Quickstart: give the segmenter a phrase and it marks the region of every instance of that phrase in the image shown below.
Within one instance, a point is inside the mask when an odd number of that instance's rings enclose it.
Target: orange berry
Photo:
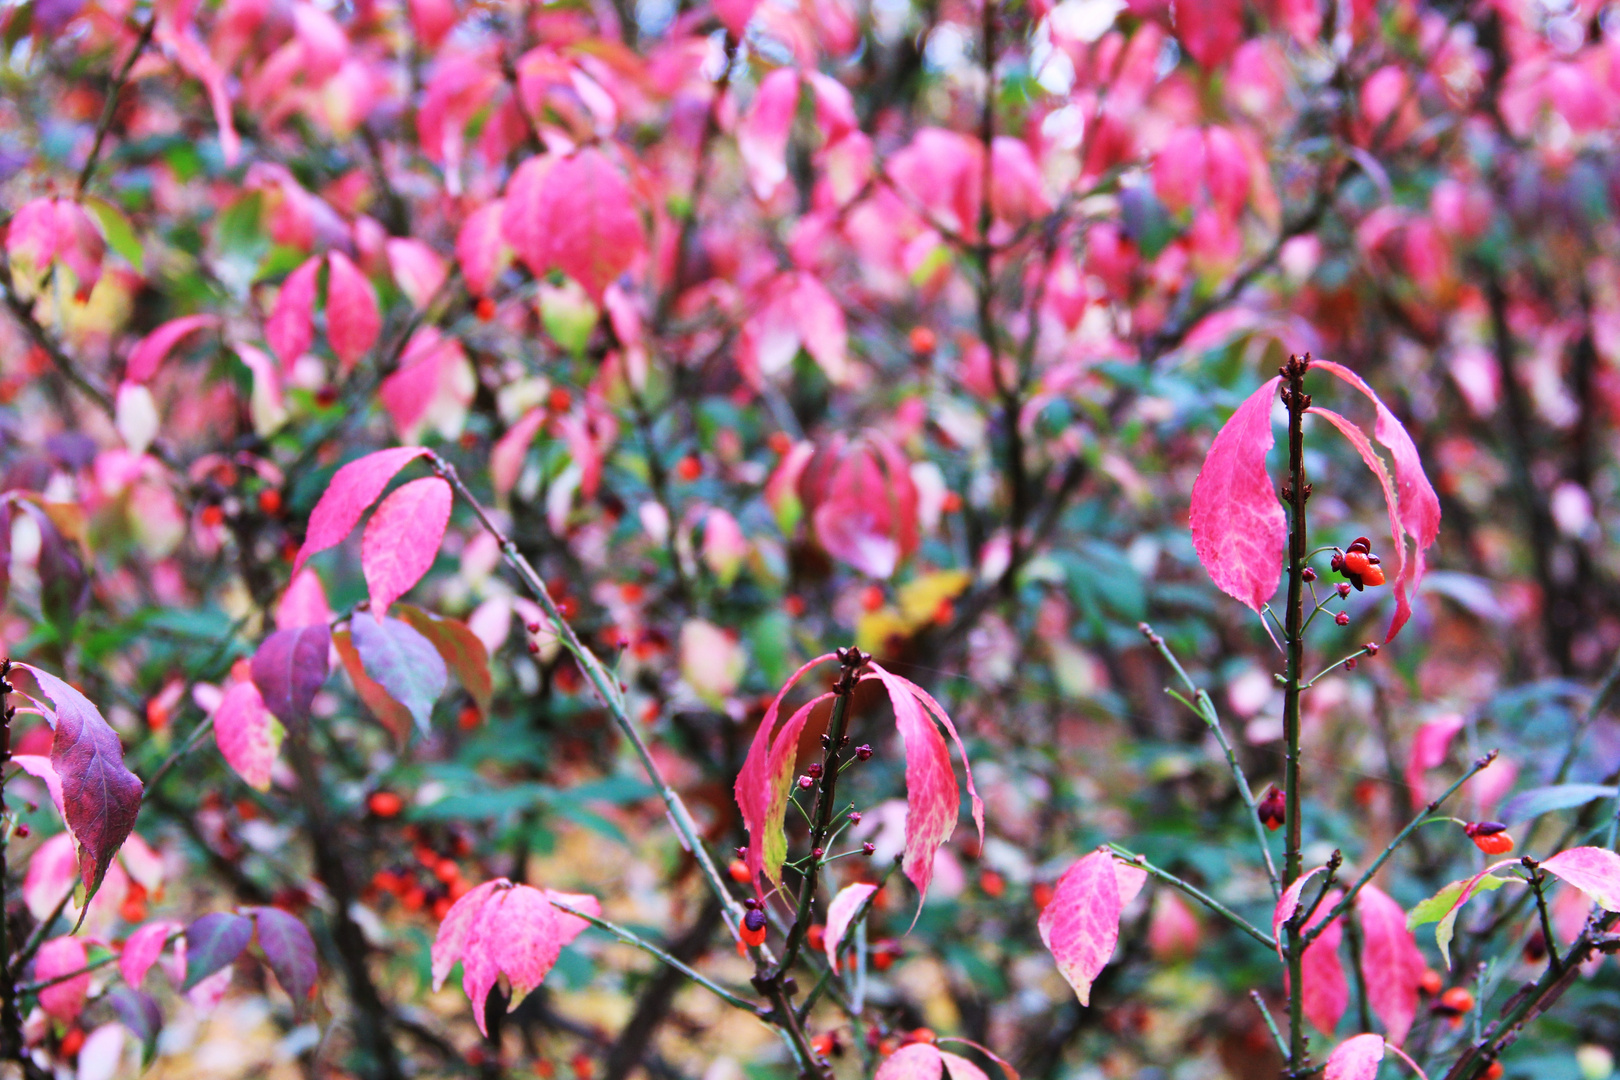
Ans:
[[[576,1080],[590,1080],[594,1072],[594,1065],[591,1058],[586,1054],[581,1052],[575,1054],[571,1061],[571,1068]]]
[[[791,617],[796,618],[802,617],[806,609],[805,601],[796,594],[790,594],[783,599],[783,608]]]
[[[749,947],[763,945],[767,934],[768,923],[763,911],[755,907],[747,912],[739,928],[739,935],[742,942]]]
[[[479,298],[475,306],[476,317],[481,321],[488,322],[494,319],[497,311],[495,303],[492,298],[486,296]]]
[[[1473,841],[1480,850],[1488,854],[1497,855],[1512,851],[1515,845],[1511,836],[1506,833],[1500,833],[1474,836]]]
[[[200,513],[199,518],[203,525],[210,528],[216,528],[224,523],[224,511],[219,505],[210,505],[203,508]]]
[[[1343,568],[1346,572],[1365,577],[1372,567],[1367,554],[1353,550],[1346,553],[1343,558]]]
[[[440,861],[434,869],[434,876],[442,883],[449,883],[461,877],[461,871],[458,865],[452,860],[447,858]]]
[[[791,449],[793,445],[793,439],[786,433],[779,430],[770,434],[767,439],[767,446],[779,456],[786,455]]]
[[[700,460],[694,455],[687,455],[678,463],[676,471],[679,478],[686,482],[693,482],[701,477],[703,470]]]
[[[472,889],[473,886],[465,878],[459,877],[448,883],[449,896],[452,901],[459,899]]]
[[[1505,1069],[1500,1061],[1492,1061],[1483,1074],[1484,1080],[1498,1080],[1504,1075]]]
[[[1425,995],[1433,997],[1441,992],[1443,985],[1442,979],[1438,972],[1431,968],[1426,968],[1420,977],[1419,988]]]
[[[884,972],[888,971],[894,962],[894,958],[892,954],[886,951],[875,952],[871,955],[871,959],[874,969],[880,972]]]
[[[414,912],[419,911],[424,907],[426,900],[426,891],[419,886],[412,886],[400,898],[402,906],[408,911]]]
[[[441,922],[447,916],[452,905],[451,899],[447,896],[440,896],[434,902],[431,911],[433,918]]]
[[[68,1030],[61,1041],[59,1053],[62,1058],[73,1058],[79,1053],[86,1039],[85,1032],[77,1025]]]
[[[119,914],[124,921],[133,924],[139,923],[145,920],[147,912],[146,905],[147,891],[140,883],[131,881],[125,897],[120,906]]]
[[[808,929],[806,935],[806,944],[813,952],[818,953],[823,952],[825,940],[825,927],[821,924],[812,924]]]
[[[986,870],[981,874],[979,882],[980,889],[991,899],[998,899],[1004,894],[1006,887],[1004,878],[994,870]]]
[[[267,488],[260,491],[257,498],[259,508],[265,515],[275,515],[279,513],[282,507],[282,495],[278,489]]]
[[[393,893],[399,889],[401,884],[399,876],[390,870],[382,869],[375,872],[371,881],[372,886],[381,892]]]
[[[954,513],[960,510],[963,504],[961,497],[956,491],[947,491],[945,494],[941,504],[941,510],[945,513]]]
[[[1386,580],[1384,573],[1380,566],[1371,565],[1360,575],[1364,586],[1377,586],[1385,584]]]
[[[371,794],[368,799],[368,810],[377,817],[390,818],[398,815],[404,807],[403,799],[398,794],[387,791],[378,791]]]
[[[937,347],[937,336],[933,330],[924,326],[916,326],[909,331],[909,342],[912,350],[920,355],[931,355]]]
[[[1472,993],[1464,987],[1456,986],[1447,990],[1441,995],[1437,1004],[1440,1010],[1455,1015],[1465,1014],[1473,1009],[1475,1001]]]
[[[902,1039],[902,1044],[915,1044],[919,1043],[932,1044],[936,1041],[936,1035],[930,1028],[920,1027],[909,1031]]]

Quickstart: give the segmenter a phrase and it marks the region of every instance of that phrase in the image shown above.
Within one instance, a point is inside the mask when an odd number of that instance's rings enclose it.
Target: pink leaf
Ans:
[[[413,28],[419,41],[428,49],[435,49],[454,26],[459,17],[453,0],[409,0],[408,7]]]
[[[544,892],[527,885],[513,887],[490,921],[487,932],[497,965],[508,978],[511,988],[508,1011],[516,1008],[529,993],[541,983],[559,956],[562,945],[558,913]]]
[[[1274,442],[1270,415],[1281,377],[1273,377],[1243,402],[1217,435],[1193,487],[1189,517],[1196,554],[1217,587],[1258,613],[1275,592],[1282,572],[1288,520],[1266,469],[1266,457]]]
[[[434,991],[439,990],[455,963],[461,960],[475,920],[492,893],[507,884],[506,879],[497,879],[474,887],[453,904],[442,921],[431,950],[431,972]]]
[[[856,883],[841,889],[828,907],[823,938],[825,951],[834,974],[839,971],[838,953],[845,934],[854,918],[868,898],[877,890],[877,886],[869,883]]]
[[[713,8],[718,19],[732,37],[740,41],[743,37],[747,26],[760,0],[714,0]]]
[[[367,525],[362,542],[362,569],[369,589],[373,616],[380,619],[392,602],[416,584],[432,565],[448,524],[453,498],[449,484],[440,477],[426,477],[402,485],[383,500]]]
[[[1405,778],[1410,791],[1413,809],[1421,809],[1430,801],[1426,789],[1425,772],[1442,764],[1446,758],[1450,742],[1467,724],[1462,714],[1447,714],[1423,724],[1415,734],[1409,755]]]
[[[30,858],[22,889],[25,904],[36,920],[42,920],[51,914],[65,895],[73,891],[77,873],[77,860],[71,835],[67,833],[59,833],[40,844]]]
[[[963,762],[965,778],[970,797],[971,812],[978,834],[979,844],[984,844],[984,804],[976,790],[968,757],[964,745],[954,724],[938,701],[918,685],[904,678],[882,670],[875,662],[871,667],[894,682],[900,685],[932,713],[949,736]],[[1131,867],[1125,877],[1135,880],[1135,889],[1123,902],[1128,903],[1145,879],[1146,873]]]
[[[746,167],[750,184],[757,198],[763,201],[770,199],[787,179],[786,151],[800,96],[800,82],[797,70],[790,66],[771,71],[760,83],[752,105],[739,124],[737,135],[739,151]]]
[[[251,679],[232,683],[214,714],[214,732],[217,744],[225,760],[244,781],[259,791],[269,791],[272,769],[280,743],[280,727],[266,706],[258,688]]]
[[[815,98],[816,124],[826,144],[837,142],[858,129],[858,119],[852,94],[844,84],[831,76],[813,70],[805,73],[805,79],[809,82]]]
[[[643,229],[631,190],[620,170],[599,150],[587,149],[557,163],[547,175],[543,192],[543,218],[549,237],[549,253],[555,265],[585,288],[593,300],[600,302],[604,288],[629,269],[646,244]]]
[[[601,915],[600,900],[592,894],[569,893],[546,889],[545,896],[554,904],[562,904],[581,912],[597,917]],[[560,943],[565,947],[592,925],[588,921],[570,912],[558,909],[556,913]]]
[[[428,452],[422,447],[402,447],[378,451],[351,462],[339,469],[311,513],[305,540],[295,560],[294,569],[295,575],[308,558],[343,541],[358,523],[360,517],[393,478],[408,463]]]
[[[487,1036],[486,1005],[489,993],[501,974],[494,956],[494,942],[490,935],[490,929],[501,907],[512,891],[510,885],[503,880],[501,888],[493,893],[479,908],[468,935],[461,957],[463,968],[463,988],[473,1008],[475,1022],[481,1033]]]
[[[919,890],[918,915],[932,878],[935,855],[954,830],[960,806],[959,790],[945,741],[919,701],[906,688],[903,681],[874,664],[872,668],[888,692],[904,747],[907,808],[903,871]]]
[[[1275,905],[1271,928],[1281,958],[1284,939],[1284,926],[1294,915],[1298,909],[1302,890],[1312,877],[1325,870],[1326,866],[1319,866],[1301,875],[1283,891]]]
[[[105,253],[105,242],[97,226],[81,204],[61,198],[56,204],[57,232],[57,258],[71,270],[77,280],[76,299],[86,300],[101,276],[103,258]]]
[[[391,238],[386,241],[385,247],[391,272],[401,290],[417,309],[426,308],[446,279],[447,269],[443,260],[425,243],[419,240],[403,238]]]
[[[831,699],[832,694],[828,692],[811,699],[794,712],[777,733],[771,744],[763,822],[763,867],[766,877],[775,884],[781,884],[780,870],[787,853],[785,828],[786,808],[789,801],[802,731],[816,707]]]
[[[1362,961],[1370,1007],[1382,1022],[1390,1040],[1397,1045],[1403,1042],[1415,1018],[1419,1001],[1419,987],[1426,965],[1411,932],[1407,929],[1405,912],[1391,897],[1369,884],[1358,893],[1357,912],[1363,936]]]
[[[976,1065],[967,1059],[959,1055],[939,1050],[939,1056],[951,1080],[989,1080],[988,1075]]]
[[[403,439],[411,440],[430,417],[436,405],[445,400],[447,392],[454,396],[457,371],[466,369],[466,356],[459,341],[443,335],[434,327],[423,327],[413,333],[400,359],[398,368],[383,381],[378,390],[378,398],[389,413],[396,430]],[[470,390],[465,396],[470,401]]]
[[[277,606],[275,615],[277,630],[295,629],[305,626],[328,623],[331,619],[332,613],[321,582],[314,570],[306,568],[295,573]]]
[[[1175,31],[1188,53],[1205,69],[1219,68],[1236,49],[1243,37],[1243,6],[1240,0],[1201,0],[1193,4],[1178,5]]]
[[[46,942],[40,947],[35,959],[34,970],[34,981],[48,981],[86,967],[87,957],[82,939],[70,936],[61,936]],[[84,1009],[92,975],[87,972],[43,989],[39,993],[39,1004],[47,1014],[63,1023],[72,1023]]]
[[[1606,849],[1591,847],[1581,847],[1560,852],[1540,863],[1541,868],[1574,886],[1608,912],[1620,911],[1620,855]]]
[[[877,1071],[874,1080],[943,1080],[943,1062],[941,1052],[931,1043],[914,1043],[899,1048],[884,1061]]]
[[[65,817],[79,854],[80,873],[86,888],[86,901],[96,893],[113,857],[132,831],[141,803],[144,785],[125,767],[120,740],[92,703],[66,682],[29,664],[16,664],[34,675],[45,695],[53,701],[57,715],[50,759],[61,781]]]
[[[1343,929],[1343,923],[1336,918],[1304,952],[1301,958],[1301,995],[1303,1010],[1307,1019],[1324,1033],[1333,1034],[1349,1002],[1349,989],[1339,952]],[[1329,893],[1308,926],[1320,924],[1342,893],[1335,890]]]
[[[48,757],[28,754],[13,754],[10,759],[27,773],[42,781],[45,785],[53,804],[65,820],[61,781]]]
[[[125,379],[131,382],[145,382],[153,376],[175,346],[185,337],[194,331],[218,323],[217,317],[207,315],[193,315],[172,320],[163,324],[145,337],[132,352],[126,366]]]
[[[734,786],[734,795],[749,837],[746,861],[757,889],[760,876],[765,873],[766,824],[771,796],[772,739],[783,699],[795,684],[811,669],[835,657],[829,652],[810,660],[790,676],[764,714]]]
[[[135,989],[139,989],[147,973],[163,951],[169,938],[184,928],[180,922],[165,920],[157,920],[143,925],[128,936],[118,962],[120,972],[126,984]]]
[[[313,314],[316,292],[316,278],[321,262],[320,257],[311,257],[290,274],[283,283],[266,326],[265,335],[271,350],[284,367],[289,367],[310,349],[313,339]]]
[[[346,371],[370,350],[380,332],[381,320],[374,291],[370,283],[350,259],[340,251],[330,253],[327,307],[327,336],[333,351]]]
[[[499,497],[507,495],[518,482],[529,447],[548,416],[546,410],[536,406],[518,420],[495,444],[491,451],[490,468],[493,487]]]
[[[1395,582],[1397,610],[1386,638],[1392,640],[1410,615],[1410,597],[1417,589],[1425,570],[1427,550],[1433,545],[1439,530],[1441,511],[1438,498],[1424,471],[1416,446],[1406,429],[1365,381],[1348,368],[1330,361],[1314,360],[1311,367],[1325,369],[1358,389],[1374,403],[1376,411],[1374,438],[1392,453],[1398,505],[1393,508],[1404,530],[1415,542],[1415,553]]]
[[[1120,914],[1123,908],[1114,866],[1115,858],[1107,849],[1100,849],[1076,862],[1058,881],[1051,900],[1042,911],[1038,921],[1038,928],[1043,941],[1056,960],[1060,971],[1076,992],[1082,1005],[1088,1005],[1092,983],[1111,958],[1118,940]]]
[[[468,244],[477,245],[479,262],[492,265],[499,250],[499,240],[503,237],[536,278],[543,278],[551,267],[549,215],[547,211],[546,181],[559,159],[550,154],[528,158],[512,173],[499,214],[499,232],[490,237],[493,227],[488,217],[481,219],[477,238],[468,238]],[[491,214],[490,207],[480,214]],[[491,273],[491,284],[496,273]]]
[[[7,254],[18,270],[33,274],[41,273],[54,259],[57,251],[57,227],[54,200],[47,198],[37,198],[24,204],[15,214],[8,225],[6,239]]]
[[[463,224],[457,236],[456,254],[469,290],[475,296],[488,296],[493,292],[496,280],[504,267],[507,257],[502,236],[504,203],[496,199],[472,213]]]
[[[1338,1046],[1329,1056],[1325,1068],[1325,1080],[1376,1080],[1380,1064],[1385,1054],[1385,1039],[1377,1034],[1363,1034],[1352,1037]]]
[[[792,307],[800,338],[805,349],[834,384],[842,384],[849,379],[849,365],[847,355],[847,329],[843,312],[836,300],[820,281],[808,273],[798,273],[792,295]]]

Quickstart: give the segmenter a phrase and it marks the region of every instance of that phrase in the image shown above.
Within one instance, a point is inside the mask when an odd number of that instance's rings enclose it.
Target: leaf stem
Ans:
[[[610,934],[623,943],[637,948],[677,971],[735,1007],[758,1014],[760,1010],[758,1005],[736,994],[698,972],[680,960],[624,927],[553,899],[552,905],[562,911],[577,917]]]
[[[1288,1052],[1288,1045],[1278,1028],[1269,1008],[1265,1003],[1258,990],[1251,989],[1249,995],[1259,1012],[1281,1055],[1286,1059]]]
[[[1181,878],[1151,863],[1142,855],[1133,853],[1119,845],[1110,843],[1107,847],[1133,865],[1145,871],[1150,875],[1178,889],[1218,914],[1222,915],[1239,928],[1270,949],[1275,950],[1278,944],[1274,938],[1207,893]]]

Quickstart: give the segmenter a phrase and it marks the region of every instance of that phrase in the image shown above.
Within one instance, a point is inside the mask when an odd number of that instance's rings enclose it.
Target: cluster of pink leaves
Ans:
[[[765,486],[765,497],[780,521],[789,531],[802,517],[812,536],[826,552],[873,578],[889,579],[904,559],[918,548],[918,491],[907,460],[895,443],[880,432],[868,432],[853,442],[837,434],[819,446],[803,440],[790,448]]]
[[[960,793],[947,745],[936,724],[943,726],[962,757],[974,821],[982,844],[984,831],[983,804],[974,785],[970,766],[955,726],[937,701],[914,683],[871,662],[859,682],[878,680],[888,695],[904,746],[907,809],[902,870],[919,890],[919,910],[932,880],[935,852],[952,835],[960,809]],[[758,889],[763,893],[762,879],[779,885],[787,850],[785,819],[798,759],[801,736],[813,714],[836,696],[830,690],[809,700],[778,726],[782,702],[794,685],[812,669],[836,658],[830,653],[807,662],[789,678],[766,711],[733,789],[749,839],[745,860]]]
[[[1258,613],[1275,593],[1285,564],[1288,521],[1266,461],[1273,444],[1272,411],[1281,381],[1280,375],[1267,381],[1238,407],[1216,437],[1193,487],[1189,517],[1196,553],[1217,586]],[[1345,435],[1377,478],[1388,509],[1393,573],[1389,573],[1397,605],[1385,639],[1391,641],[1411,616],[1411,601],[1423,575],[1427,549],[1436,541],[1441,508],[1408,431],[1360,376],[1337,363],[1317,360],[1310,367],[1326,370],[1362,392],[1373,403],[1377,414],[1374,437],[1393,454],[1394,478],[1361,429],[1336,412],[1315,405],[1308,409]],[[1415,549],[1409,557],[1405,539],[1413,540]]]
[[[503,977],[510,988],[508,1011],[517,1007],[531,990],[540,985],[564,948],[591,924],[586,920],[554,905],[561,904],[594,917],[600,915],[600,903],[594,896],[539,889],[500,878],[476,886],[455,902],[442,922],[431,951],[433,986],[437,991],[458,961],[463,966],[463,986],[472,1004],[478,1029],[487,1035],[485,1008],[489,993]]]

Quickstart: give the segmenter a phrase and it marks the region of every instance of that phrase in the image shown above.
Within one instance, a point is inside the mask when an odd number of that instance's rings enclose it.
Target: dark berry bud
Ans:
[[[1347,550],[1352,551],[1358,551],[1365,554],[1370,552],[1370,539],[1365,536],[1360,536],[1353,541],[1349,546]]]
[[[869,856],[873,855],[875,852],[875,845],[870,842],[862,844],[862,851],[864,855]]]
[[[734,851],[737,858],[742,859],[746,858],[748,853],[748,848],[744,847],[736,847]]]
[[[801,790],[808,790],[814,786],[814,779],[807,775],[801,775],[798,779],[798,785]]]
[[[1351,585],[1347,582],[1342,582],[1337,585],[1336,590],[1340,597],[1347,597],[1351,589]]]
[[[1341,611],[1335,615],[1335,623],[1341,627],[1349,624],[1350,618],[1348,614]]]
[[[807,772],[810,777],[814,779],[819,779],[823,772],[823,766],[819,763],[812,763],[807,767]]]
[[[763,911],[756,907],[748,911],[744,918],[744,925],[748,931],[756,934],[762,932],[766,926],[767,920]]]
[[[797,993],[799,988],[795,978],[790,976],[783,980],[782,987],[785,994],[790,997]]]
[[[873,750],[869,744],[861,744],[855,748],[855,755],[858,760],[863,762],[869,760],[873,755]]]
[[[1369,656],[1375,656],[1378,654],[1380,647],[1376,642],[1369,641],[1363,646]]]
[[[1344,562],[1342,553],[1336,551],[1330,561],[1330,568],[1333,572],[1337,572],[1341,571]]]
[[[848,816],[848,819],[851,824],[859,824],[862,819],[862,813],[858,811],[851,811]]]
[[[537,655],[540,651],[540,645],[536,642],[529,642],[527,646],[528,652],[532,655]]]
[[[540,629],[540,624],[537,622],[530,622],[526,624],[526,631],[531,634],[537,634]]]
[[[1308,566],[1303,569],[1301,576],[1303,581],[1308,583],[1313,582],[1317,579],[1317,575],[1314,569]]]
[[[1286,800],[1283,792],[1273,787],[1257,805],[1256,810],[1258,818],[1269,830],[1274,831],[1285,823],[1286,815]]]
[[[812,850],[812,856],[817,859],[823,858],[825,852],[824,848],[817,847]]]
[[[1345,671],[1354,670],[1358,665],[1358,661],[1354,656],[1345,660],[1344,665]]]
[[[31,829],[27,823],[19,823],[16,828],[15,833],[17,837],[25,839],[29,837],[31,833]]]
[[[759,907],[760,903],[758,899],[749,896],[742,901],[743,906],[748,910],[753,910]]]

